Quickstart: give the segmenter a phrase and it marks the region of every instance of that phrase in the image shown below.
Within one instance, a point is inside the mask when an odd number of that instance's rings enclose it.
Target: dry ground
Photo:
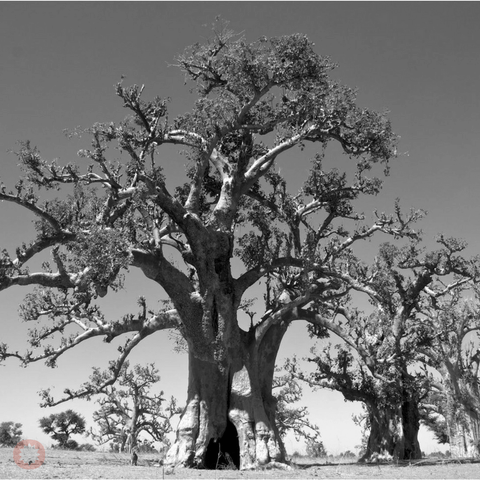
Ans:
[[[304,479],[315,478],[344,479],[480,479],[480,463],[473,463],[420,461],[412,464],[386,465],[360,465],[355,463],[333,464],[310,463],[302,465],[295,465],[288,469],[273,469],[243,472],[231,470],[188,470],[180,469],[172,472],[158,465],[158,457],[153,454],[140,454],[137,468],[129,465],[129,455],[115,453],[62,451],[47,449],[44,465],[32,470],[25,470],[17,466],[13,459],[13,448],[1,448],[0,453],[0,479],[72,479],[76,478],[95,479],[165,479],[246,479]]]

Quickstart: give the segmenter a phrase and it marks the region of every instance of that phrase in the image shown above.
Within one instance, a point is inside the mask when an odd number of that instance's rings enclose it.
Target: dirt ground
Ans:
[[[21,469],[15,462],[13,456],[13,449],[3,448],[0,451],[0,479],[75,479],[79,478],[92,479],[170,479],[174,480],[181,479],[304,479],[314,478],[335,479],[480,479],[480,463],[462,463],[449,460],[448,462],[426,460],[395,465],[362,465],[354,463],[333,464],[311,463],[300,465],[293,465],[287,468],[278,468],[253,471],[219,470],[197,470],[177,469],[172,471],[158,464],[158,457],[152,454],[139,455],[138,467],[129,465],[129,455],[99,452],[85,452],[46,450],[43,465],[31,470]]]

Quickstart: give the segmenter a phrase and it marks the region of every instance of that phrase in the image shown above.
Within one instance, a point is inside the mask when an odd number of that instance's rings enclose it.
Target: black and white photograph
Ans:
[[[480,2],[175,1],[0,2],[0,479],[35,478],[136,479],[469,478],[480,479],[480,144]]]

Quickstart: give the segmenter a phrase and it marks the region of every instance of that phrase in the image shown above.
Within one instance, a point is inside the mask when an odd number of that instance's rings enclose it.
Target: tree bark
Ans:
[[[256,337],[254,327],[248,332],[241,332],[240,348],[234,349],[224,345],[230,352],[228,363],[200,360],[189,352],[189,377],[187,403],[178,427],[175,441],[167,455],[167,465],[213,469],[232,463],[241,470],[250,469],[273,461],[280,462],[285,461],[285,449],[275,424],[275,413],[276,403],[271,391],[276,355],[278,348],[278,335],[282,334],[283,328],[276,326],[277,331],[264,335],[260,341]]]
[[[420,416],[418,404],[415,398],[409,398],[403,402],[401,408],[401,420],[403,445],[397,451],[395,458],[404,460],[422,459],[422,454],[418,439],[418,435],[420,424]]]
[[[285,461],[285,450],[275,425],[275,400],[271,393],[276,356],[281,339],[288,325],[261,322],[247,332],[238,327],[237,314],[242,292],[237,289],[229,267],[233,249],[233,242],[230,234],[211,230],[207,233],[201,230],[191,243],[197,251],[196,257],[203,259],[194,264],[198,281],[189,301],[175,296],[176,290],[172,288],[171,297],[182,319],[182,328],[189,347],[189,372],[187,402],[178,427],[176,439],[167,456],[167,464],[175,466],[210,468],[232,463],[239,469],[248,469],[274,461]]]
[[[451,455],[456,458],[471,458],[480,456],[480,419],[476,410],[455,399],[455,393],[449,389],[446,392],[446,409],[445,416]]]
[[[419,415],[418,406],[415,401],[410,400],[406,400],[398,408],[390,408],[371,403],[366,406],[369,414],[370,430],[366,451],[359,461],[366,462],[384,458],[386,460],[390,459],[403,460],[420,459],[422,456],[418,440],[419,422]]]
[[[370,428],[366,451],[359,461],[364,462],[370,461],[381,455],[388,455],[393,456],[398,439],[398,432],[397,428],[398,420],[394,410],[380,407],[373,403],[367,405]]]
[[[471,456],[476,458],[480,458],[480,420],[478,412],[476,412],[472,415],[469,415],[469,424],[471,435],[471,443],[472,447],[471,452]]]

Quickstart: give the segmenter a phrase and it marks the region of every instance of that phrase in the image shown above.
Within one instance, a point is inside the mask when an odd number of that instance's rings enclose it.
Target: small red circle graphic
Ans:
[[[35,440],[26,439],[19,442],[15,447],[13,451],[13,457],[16,464],[22,469],[31,470],[39,467],[45,462],[45,449],[41,443]]]

